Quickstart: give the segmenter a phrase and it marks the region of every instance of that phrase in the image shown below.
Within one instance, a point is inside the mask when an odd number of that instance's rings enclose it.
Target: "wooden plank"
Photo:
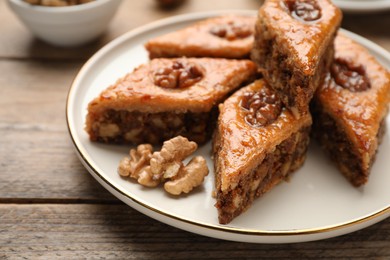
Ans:
[[[44,198],[51,199],[92,200],[90,199],[117,201],[91,177],[78,160],[67,130],[65,119],[65,104],[67,91],[81,63],[77,62],[62,63],[42,61],[32,62],[23,61],[0,60],[0,70],[3,74],[0,78],[0,167],[0,199],[11,198],[15,201],[19,199],[27,199],[31,200]]]
[[[230,242],[196,235],[163,224],[147,217],[124,205],[30,205],[11,205],[0,205],[0,258],[25,259],[49,259],[60,258],[72,259],[76,258],[131,259],[199,259],[203,258],[212,259],[256,259],[263,257],[270,259],[362,259],[388,259],[390,255],[390,218],[366,229],[343,236],[326,240],[306,243],[273,245]]]
[[[35,126],[28,128],[14,131],[15,127],[10,131],[0,130],[0,135],[2,136],[0,156],[1,160],[0,189],[0,201],[12,201],[16,202],[25,200],[35,202],[50,201],[64,199],[75,201],[88,201],[95,200],[99,201],[103,200],[116,201],[104,188],[93,179],[80,163],[73,149],[71,142],[65,129],[60,130],[45,128],[30,129]],[[15,145],[17,141],[19,144]]]

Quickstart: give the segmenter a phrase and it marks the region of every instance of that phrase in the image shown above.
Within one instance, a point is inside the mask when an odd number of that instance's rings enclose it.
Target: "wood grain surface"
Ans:
[[[388,259],[390,255],[390,221],[384,221],[366,229],[348,235],[321,241],[290,244],[256,244],[232,242],[209,238],[186,232],[166,225],[151,219],[125,205],[60,204],[30,205],[1,204],[0,209],[0,256],[31,259],[39,258],[48,259],[59,257],[73,258],[132,259],[257,259],[262,258],[270,259],[324,259],[328,258],[339,259]]]
[[[262,2],[257,0],[188,0],[176,9],[160,10],[153,0],[125,0],[105,34],[95,42],[85,46],[71,49],[54,47],[36,39],[24,26],[9,9],[5,1],[0,1],[0,259],[223,259],[356,259],[390,259],[390,218],[366,229],[343,236],[326,240],[306,243],[273,245],[238,243],[209,238],[185,232],[158,222],[126,206],[103,188],[90,176],[78,159],[68,134],[65,117],[65,106],[68,89],[78,71],[85,61],[107,42],[124,33],[143,24],[174,15],[207,10],[232,9],[257,9]],[[369,15],[344,15],[343,27],[374,41],[390,51],[390,16],[388,12]]]

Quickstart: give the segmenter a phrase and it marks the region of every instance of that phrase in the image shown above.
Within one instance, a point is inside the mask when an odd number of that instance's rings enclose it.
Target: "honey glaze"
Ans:
[[[222,188],[228,188],[223,186],[223,180],[225,179],[227,183],[234,179],[238,178],[241,172],[245,171],[248,167],[252,167],[264,158],[266,154],[279,144],[304,126],[310,126],[312,117],[308,114],[297,119],[286,109],[280,106],[280,110],[274,120],[265,125],[253,125],[249,123],[246,118],[249,111],[246,107],[248,106],[247,101],[245,100],[247,93],[268,93],[268,97],[272,95],[271,90],[263,90],[268,88],[267,83],[263,80],[259,80],[250,85],[241,89],[232,95],[224,104],[221,108],[217,130],[220,140],[224,140],[221,146],[220,152],[224,155],[219,157],[224,159],[220,171],[225,175],[222,179]]]
[[[327,77],[324,85],[322,85],[316,93],[316,97],[327,113],[337,120],[352,141],[358,148],[362,152],[367,152],[371,157],[374,153],[378,145],[377,140],[377,134],[380,127],[380,123],[386,115],[388,110],[388,104],[390,101],[390,76],[386,69],[382,67],[368,51],[361,46],[345,36],[340,34],[336,37],[335,44],[335,61],[332,67],[331,72]]]
[[[220,102],[226,94],[239,87],[241,83],[248,79],[253,77],[256,72],[256,66],[251,61],[245,60],[235,60],[203,58],[176,58],[170,59],[164,58],[160,58],[141,65],[132,72],[126,75],[101,93],[99,100],[104,103],[100,107],[106,105],[117,109],[147,111],[152,110],[156,112],[171,110],[175,110],[179,112],[191,111],[194,112],[201,112],[210,111],[214,105]]]
[[[275,33],[276,44],[280,45],[284,49],[288,49],[293,53],[297,68],[303,69],[303,73],[307,75],[312,74],[322,55],[326,50],[323,43],[329,42],[336,32],[342,17],[341,11],[328,0],[303,0],[299,1],[281,0],[268,0],[259,11],[259,17],[266,17],[269,32]],[[279,36],[276,32],[281,32]]]

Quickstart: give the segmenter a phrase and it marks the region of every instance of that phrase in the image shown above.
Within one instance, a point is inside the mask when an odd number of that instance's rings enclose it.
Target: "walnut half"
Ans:
[[[181,136],[176,137],[164,142],[161,151],[158,152],[154,152],[150,160],[151,170],[153,174],[157,178],[161,178],[162,176],[165,178],[171,178],[177,175],[179,171],[183,166],[182,161],[194,152],[197,148],[197,143],[190,141],[186,138]]]
[[[178,174],[178,178],[173,178],[172,180],[168,181],[164,184],[164,189],[169,193],[173,195],[179,195],[182,193],[189,193],[193,188],[198,186],[203,183],[205,176],[207,176],[209,172],[206,161],[202,156],[196,156],[182,169],[182,173]]]
[[[226,24],[218,24],[214,26],[210,29],[210,33],[220,38],[223,38],[229,41],[233,41],[239,39],[243,39],[253,35],[253,30],[255,30],[248,25],[244,23],[240,23],[235,21],[231,21]]]
[[[160,183],[160,179],[153,179],[153,175],[150,168],[150,159],[152,155],[153,149],[150,144],[141,144],[135,149],[131,149],[129,153],[130,157],[126,157],[121,160],[118,168],[118,172],[120,175],[125,177],[128,176],[137,180],[141,184],[148,187],[156,187]]]
[[[260,127],[265,126],[272,123],[278,118],[282,111],[282,104],[280,99],[270,89],[265,87],[257,92],[246,92],[242,97],[240,104],[245,112],[245,119],[248,124],[254,127]]]
[[[297,19],[301,20],[305,22],[311,22],[319,20],[322,16],[321,9],[318,4],[316,0],[286,0],[284,1],[289,11],[294,18]]]
[[[365,91],[371,88],[370,81],[366,73],[364,66],[360,64],[358,65],[350,61],[340,58],[336,58],[333,63],[330,70],[332,77],[336,84],[352,92],[358,92]]]
[[[184,59],[180,59],[182,60],[177,60],[173,62],[171,66],[167,67],[161,68],[154,72],[153,75],[154,83],[158,86],[163,88],[178,89],[190,87],[199,81],[203,78],[203,70],[200,65],[190,62]]]

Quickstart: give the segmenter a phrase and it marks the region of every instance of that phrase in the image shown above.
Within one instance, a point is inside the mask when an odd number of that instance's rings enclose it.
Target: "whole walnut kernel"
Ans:
[[[285,0],[285,3],[289,10],[289,11],[293,17],[304,21],[309,22],[317,20],[321,18],[321,10],[319,6],[318,5],[316,0]]]
[[[356,65],[344,59],[336,58],[331,67],[331,74],[336,84],[340,86],[353,92],[358,92],[367,90],[371,87],[370,82],[366,74],[364,67],[361,65]]]
[[[191,86],[202,79],[203,75],[202,68],[196,64],[190,62],[184,61],[174,61],[170,67],[161,68],[156,71],[153,76],[154,80],[154,83],[158,86],[165,88],[186,88]]]
[[[264,86],[260,91],[256,92],[246,92],[242,97],[240,105],[246,111],[245,118],[246,122],[254,127],[258,127],[265,126],[275,121],[282,112],[282,104],[280,99],[268,88]]]
[[[237,39],[241,39],[246,38],[252,35],[253,33],[253,28],[251,28],[246,24],[231,21],[226,24],[218,24],[211,28],[210,33],[218,37],[228,39],[226,40],[232,41]]]

